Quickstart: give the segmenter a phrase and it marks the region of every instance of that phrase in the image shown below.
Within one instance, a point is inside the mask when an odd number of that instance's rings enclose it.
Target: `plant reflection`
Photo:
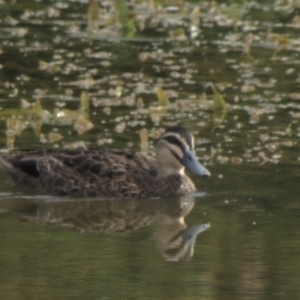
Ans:
[[[185,217],[190,213],[194,206],[194,198],[190,197],[180,197],[182,198],[156,199],[127,199],[123,201],[117,200],[81,200],[47,201],[25,201],[15,202],[12,209],[19,214],[23,220],[53,224],[77,230],[84,233],[121,233],[126,234],[150,225],[156,222],[155,231],[155,238],[156,244],[164,260],[174,262],[191,260],[197,235],[210,227],[210,224],[206,224],[187,226],[185,222]]]

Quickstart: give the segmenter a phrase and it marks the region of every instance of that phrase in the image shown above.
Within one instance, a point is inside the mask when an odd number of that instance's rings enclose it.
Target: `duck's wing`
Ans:
[[[155,163],[146,157],[140,154],[128,151],[100,148],[101,149],[83,150],[47,150],[30,152],[13,157],[1,158],[0,163],[7,171],[16,183],[21,184],[25,184],[34,187],[39,185],[45,190],[51,193],[62,195],[85,196],[90,197],[94,196],[139,197],[143,188],[136,179],[142,176],[148,179],[155,177],[157,173]]]

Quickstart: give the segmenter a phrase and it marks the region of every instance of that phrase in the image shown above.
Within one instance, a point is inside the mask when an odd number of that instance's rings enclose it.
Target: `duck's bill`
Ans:
[[[198,175],[207,177],[210,176],[210,172],[202,165],[198,162],[197,158],[194,151],[186,151],[183,157],[182,162],[185,167],[192,173]]]
[[[210,223],[206,223],[204,224],[194,225],[186,229],[183,236],[184,236],[184,240],[185,244],[193,245],[195,242],[198,234],[199,234],[205,231],[209,228],[210,228]]]

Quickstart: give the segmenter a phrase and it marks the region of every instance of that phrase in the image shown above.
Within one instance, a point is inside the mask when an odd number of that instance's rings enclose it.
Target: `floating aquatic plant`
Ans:
[[[224,99],[222,95],[218,92],[213,84],[211,84],[211,86],[213,90],[213,95],[214,113],[214,128],[218,127],[224,120],[226,117],[228,109],[228,106]]]
[[[160,106],[166,106],[170,104],[170,103],[169,99],[164,91],[161,87],[157,87],[156,89],[156,93],[158,101]]]
[[[98,4],[97,0],[89,0],[87,15],[88,27],[89,30],[98,30],[99,28],[100,10],[99,4]]]
[[[148,130],[146,128],[142,128],[144,129],[141,129],[139,133],[140,133],[141,148],[141,152],[147,154],[148,152]]]

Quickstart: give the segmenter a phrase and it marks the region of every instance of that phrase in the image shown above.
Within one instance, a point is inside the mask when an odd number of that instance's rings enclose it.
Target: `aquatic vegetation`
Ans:
[[[53,143],[63,139],[63,135],[57,132],[48,132],[48,140],[42,132],[42,128],[43,124],[55,126],[68,126],[73,124],[74,129],[80,135],[92,129],[94,125],[89,119],[89,96],[84,91],[81,96],[81,101],[79,110],[71,110],[54,108],[53,113],[43,109],[40,100],[38,100],[32,105],[28,102],[23,100],[21,103],[22,107],[19,109],[2,109],[0,112],[0,119],[6,119],[6,137],[7,135],[6,146],[9,149],[13,149],[16,137],[21,135],[24,130],[29,127],[33,129],[33,131],[37,137],[40,137],[41,142],[46,143],[46,142]]]
[[[178,123],[186,125],[196,132],[201,132],[204,143],[198,145],[212,163],[258,163],[262,160],[272,164],[287,160],[291,152],[286,149],[298,145],[299,129],[299,39],[299,16],[296,1],[276,1],[275,6],[267,3],[238,1],[230,4],[207,1],[132,1],[129,7],[125,1],[111,1],[99,2],[92,0],[88,3],[57,3],[46,7],[38,3],[33,6],[26,4],[0,4],[4,15],[0,32],[1,45],[0,66],[3,71],[0,86],[1,107],[0,116],[7,133],[2,142],[1,151],[27,146],[28,138],[34,148],[49,143],[60,146],[81,142],[101,145],[121,142],[127,147],[131,147],[131,139],[138,140],[141,130],[147,130],[147,143],[142,142],[142,148],[153,154],[153,145],[161,128]],[[265,142],[259,137],[270,134],[270,141]],[[48,27],[42,32],[37,29],[46,23]],[[123,137],[122,141],[115,140],[121,133]],[[13,14],[15,10],[21,11],[19,15]]]

